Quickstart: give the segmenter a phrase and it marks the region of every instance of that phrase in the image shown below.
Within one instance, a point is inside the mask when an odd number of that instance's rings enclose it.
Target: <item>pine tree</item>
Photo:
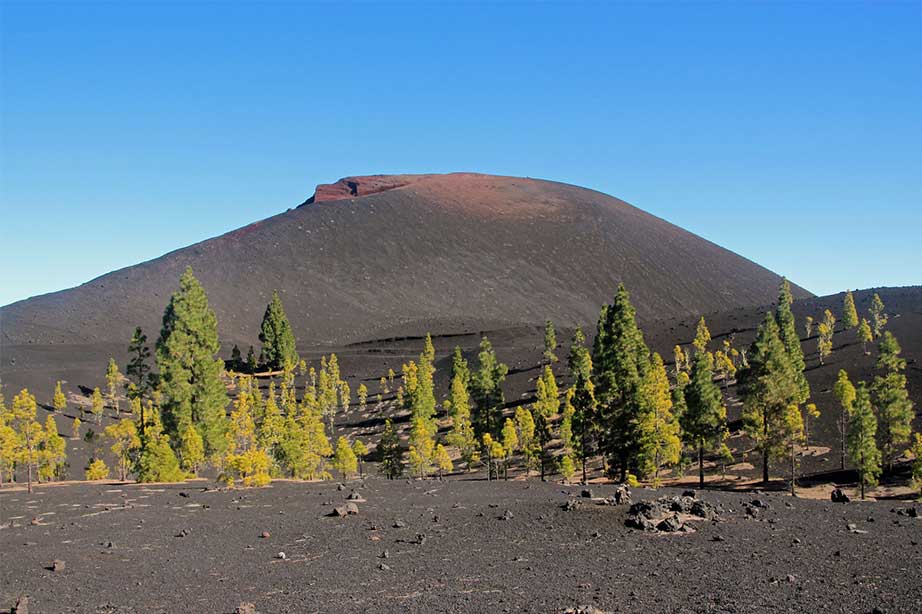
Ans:
[[[599,429],[598,424],[598,407],[595,395],[595,388],[590,377],[592,369],[592,363],[587,353],[585,358],[588,362],[587,368],[576,370],[575,378],[569,397],[569,406],[572,413],[571,419],[573,438],[573,451],[580,463],[583,483],[587,482],[587,461],[593,454]]]
[[[544,351],[543,356],[546,362],[550,364],[558,361],[558,358],[555,353],[557,345],[555,329],[552,321],[548,319],[545,324],[544,335]]]
[[[638,465],[640,473],[644,477],[652,475],[654,485],[659,486],[659,474],[663,467],[678,462],[681,451],[681,442],[679,436],[679,425],[672,413],[672,401],[669,380],[662,358],[654,352],[643,384],[644,396],[644,410],[641,414],[638,430],[641,436]]]
[[[53,399],[53,406],[56,412],[61,413],[65,411],[67,406],[66,398],[62,390],[62,381],[56,381]]]
[[[824,359],[831,354],[833,346],[833,337],[836,319],[830,310],[826,309],[824,313],[824,318],[818,327],[818,353],[820,364],[824,364]]]
[[[39,478],[46,481],[63,478],[66,465],[66,442],[59,434],[56,422],[52,415],[47,415],[44,427],[44,438],[40,445],[39,460]]]
[[[162,432],[162,422],[159,409],[149,402],[144,411],[145,420],[139,435],[142,445],[137,466],[138,470],[138,482],[142,483],[165,482],[176,482],[184,480],[187,476],[181,469],[176,456],[170,445],[168,436]]]
[[[522,453],[527,476],[529,471],[537,465],[538,455],[538,451],[536,447],[535,430],[535,424],[534,419],[530,411],[525,406],[519,406],[515,412],[515,424],[517,432],[519,447]]]
[[[488,338],[484,336],[481,341],[478,359],[479,363],[478,370],[471,376],[472,394],[477,406],[474,423],[476,433],[495,433],[499,431],[502,408],[505,402],[503,391],[503,384],[509,368],[499,361]]]
[[[850,381],[845,370],[838,371],[838,377],[833,389],[834,395],[839,403],[841,409],[838,424],[840,439],[840,469],[845,470],[845,459],[847,444],[847,438],[849,419],[852,412],[856,396],[856,392],[855,388]]]
[[[700,352],[694,356],[689,382],[685,385],[676,387],[674,401],[681,427],[681,434],[687,443],[695,448],[697,452],[699,473],[699,484],[704,487],[704,455],[706,451],[718,449],[727,436],[726,411],[720,389],[713,381],[712,365],[714,361],[710,353]]]
[[[689,361],[688,354],[684,351],[680,345],[675,345],[673,349],[674,359],[674,375],[678,378],[678,374],[683,372],[688,369]]]
[[[575,379],[577,372],[582,371],[587,378],[591,377],[592,365],[590,352],[585,343],[585,336],[581,328],[577,327],[572,338],[567,361],[568,369],[571,379]]]
[[[869,355],[868,344],[873,341],[873,333],[867,320],[862,318],[859,326],[856,332],[858,340],[863,344],[863,351],[865,355]]]
[[[91,459],[85,471],[85,479],[88,481],[97,481],[107,479],[109,476],[110,471],[103,459],[95,458]]]
[[[785,418],[790,405],[797,404],[803,393],[798,385],[795,369],[779,334],[779,328],[774,318],[769,313],[758,329],[757,337],[751,348],[748,368],[742,374],[740,387],[744,401],[743,416],[744,429],[762,455],[762,469],[763,481],[768,483],[770,460],[784,454],[787,424]]]
[[[173,294],[163,316],[163,325],[156,347],[157,363],[160,375],[161,409],[165,434],[177,444],[184,429],[191,424],[198,428],[205,444],[206,456],[222,455],[227,448],[226,391],[222,380],[223,362],[215,356],[220,349],[217,333],[217,319],[209,306],[205,291],[195,277],[191,268],[187,268],[180,280],[180,289]]]
[[[434,460],[438,470],[438,476],[441,481],[444,473],[450,473],[453,469],[453,463],[447,449],[442,444],[438,444],[435,449]]]
[[[79,417],[74,417],[72,424],[72,439],[79,440],[80,438],[80,430],[81,422]]]
[[[23,389],[19,394],[14,397],[7,421],[9,425],[16,434],[13,450],[13,456],[15,464],[26,468],[28,493],[32,493],[33,472],[37,470],[40,460],[40,448],[45,438],[46,433],[41,424],[36,420],[37,406],[35,398],[27,389]]]
[[[107,397],[110,407],[113,408],[115,415],[118,416],[120,412],[118,402],[118,388],[122,377],[118,369],[116,361],[110,357],[108,364],[105,378],[107,385]]]
[[[252,345],[249,347],[246,359],[246,372],[250,374],[255,374],[258,369],[258,360],[254,349]]]
[[[2,392],[2,383],[0,383],[0,487],[2,487],[5,475],[12,482],[15,475],[15,467],[19,453],[19,439],[18,434],[12,424],[13,418],[11,410],[5,403],[5,399]]]
[[[851,291],[846,291],[845,297],[843,303],[843,311],[842,318],[844,327],[847,329],[855,328],[859,323],[858,315],[853,295]]]
[[[885,306],[879,295],[876,292],[873,296],[871,305],[869,309],[873,329],[874,337],[879,337],[882,333],[883,327],[886,326],[888,320],[888,316],[885,312]]]
[[[358,460],[353,450],[346,437],[340,436],[337,442],[333,461],[333,465],[341,474],[344,481],[358,469]]]
[[[205,459],[204,441],[197,429],[190,425],[187,425],[181,434],[179,452],[180,467],[194,477],[198,472]]]
[[[380,471],[388,479],[395,479],[403,473],[402,452],[400,446],[399,437],[389,417],[385,422],[385,426],[381,438],[377,447],[380,459]]]
[[[235,344],[232,349],[230,363],[230,369],[235,372],[240,373],[245,370],[245,366],[241,352],[237,344]]]
[[[550,459],[550,445],[553,438],[552,425],[552,419],[559,409],[560,404],[559,393],[555,378],[549,364],[536,382],[536,400],[533,406],[533,416],[536,427],[536,434],[539,452],[539,457],[542,481],[545,479]]]
[[[881,456],[875,439],[877,428],[877,421],[874,415],[871,403],[870,393],[864,382],[859,382],[856,391],[856,397],[849,425],[848,442],[849,457],[858,470],[861,498],[865,498],[866,489],[875,487],[881,470]]]
[[[714,355],[714,371],[716,376],[724,382],[724,389],[728,390],[730,381],[735,375],[737,370],[735,365],[728,354],[718,349]]]
[[[809,403],[804,406],[804,412],[802,420],[803,422],[803,441],[804,445],[809,445],[809,425],[810,419],[817,419],[822,415],[815,403]]]
[[[696,328],[696,334],[693,345],[697,352],[698,353],[706,352],[708,343],[710,342],[712,338],[703,316],[700,318]]]
[[[563,455],[560,459],[558,470],[565,483],[569,483],[575,471],[573,460],[569,455]]]
[[[790,491],[792,496],[796,494],[796,473],[797,469],[796,454],[797,446],[801,444],[804,440],[804,422],[797,404],[791,404],[786,408],[783,418],[783,443],[789,452],[790,462]]]
[[[426,477],[430,473],[435,446],[433,435],[430,425],[423,417],[413,418],[409,440],[408,462],[415,475],[420,478]]]
[[[629,294],[622,284],[616,293],[613,303],[602,308],[593,349],[592,362],[594,368],[593,381],[599,409],[598,422],[601,426],[601,447],[610,464],[610,471],[618,470],[622,481],[626,480],[628,472],[635,469],[638,438],[636,428],[642,400],[641,390],[649,355],[642,333],[637,326],[635,310],[630,301]]]
[[[255,422],[252,413],[253,406],[251,394],[242,390],[238,395],[230,419],[230,427],[227,433],[227,451],[223,461],[224,470],[221,479],[229,486],[234,486],[238,479],[244,487],[258,487],[267,485],[271,480],[269,473],[271,460],[265,449],[258,445]]]
[[[782,279],[775,316],[779,331],[779,335],[789,359],[798,388],[799,394],[796,400],[798,404],[805,403],[810,396],[810,388],[804,373],[805,367],[804,355],[796,328],[796,323],[791,308],[793,301],[790,285],[787,279]]]
[[[814,318],[811,316],[806,316],[805,321],[805,336],[808,340],[812,336],[813,332]]]
[[[458,449],[461,460],[465,463],[466,469],[470,471],[472,463],[478,460],[478,448],[476,436],[471,421],[471,411],[468,391],[462,372],[456,371],[451,384],[449,403],[449,413],[452,423],[451,429],[447,436],[448,443]]]
[[[151,372],[150,362],[151,352],[147,344],[147,338],[140,327],[136,327],[128,346],[128,351],[131,356],[126,368],[126,374],[130,382],[128,389],[129,398],[144,398],[150,391],[155,379]]]
[[[297,353],[294,335],[277,291],[273,291],[272,298],[266,308],[260,328],[259,339],[263,346],[262,351],[266,367],[272,370],[282,369],[286,363],[296,366],[300,359]]]
[[[879,427],[883,450],[883,458],[891,472],[893,468],[893,460],[898,451],[898,446],[909,442],[915,412],[906,387],[907,383],[906,376],[901,372],[905,369],[906,361],[900,357],[901,349],[896,339],[890,331],[884,331],[879,343],[877,366],[883,373],[876,376],[873,384],[874,402],[879,412]]]
[[[517,429],[512,419],[506,418],[502,431],[502,438],[501,442],[503,450],[503,471],[504,479],[508,479],[508,466],[511,458],[519,445]]]
[[[449,381],[453,381],[455,377],[460,375],[465,385],[469,388],[471,376],[469,366],[467,360],[464,358],[462,350],[460,346],[455,346],[452,356],[449,373]]]
[[[104,404],[103,397],[99,388],[100,387],[95,387],[91,396],[91,413],[95,416],[97,425],[101,423],[102,418],[104,411]]]
[[[353,444],[352,449],[353,453],[357,459],[360,478],[364,476],[363,470],[364,458],[368,453],[368,449],[362,441],[357,439]]]
[[[367,409],[368,387],[363,383],[358,386],[357,393],[359,405],[359,412],[364,415]]]
[[[123,481],[127,480],[129,471],[136,460],[136,456],[141,444],[136,425],[134,421],[129,419],[123,419],[105,428],[104,436],[112,442],[111,451],[118,460],[119,479]]]

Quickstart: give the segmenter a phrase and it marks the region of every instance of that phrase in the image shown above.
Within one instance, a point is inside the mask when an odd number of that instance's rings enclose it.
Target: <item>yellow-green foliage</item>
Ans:
[[[912,456],[913,460],[911,468],[911,487],[919,493],[919,498],[922,499],[922,434],[915,433],[913,439],[912,447],[907,452],[907,456]]]
[[[412,471],[417,477],[425,477],[431,469],[432,462],[434,451],[434,443],[430,427],[424,417],[417,417],[413,422],[409,443],[408,461]]]
[[[62,412],[66,410],[67,403],[66,402],[66,398],[62,390],[62,381],[56,381],[53,399],[53,406],[56,412]]]
[[[81,421],[79,417],[74,417],[72,424],[72,439],[80,439],[80,431]]]
[[[107,396],[110,405],[114,410],[117,415],[119,411],[117,394],[119,383],[122,377],[118,369],[117,363],[110,357],[106,373],[107,391]]]
[[[142,449],[138,461],[138,481],[143,483],[158,482],[176,482],[185,480],[188,476],[182,470],[169,441],[169,437],[162,432],[162,423],[159,409],[152,401],[148,401],[143,410],[145,423],[143,427],[145,444]]]
[[[447,450],[442,444],[438,444],[435,449],[435,462],[439,471],[440,478],[443,473],[448,473],[454,470],[453,463]]]
[[[93,459],[86,469],[85,474],[86,480],[91,481],[103,480],[108,478],[109,474],[109,469],[106,464],[102,459]]]
[[[247,390],[241,390],[238,395],[232,412],[228,434],[227,451],[224,461],[223,479],[230,487],[239,482],[245,487],[266,486],[271,480],[269,473],[272,461],[265,449],[257,446],[256,429],[252,414],[252,396]]]
[[[711,335],[705,321],[704,317],[702,316],[697,324],[696,335],[693,344],[698,352],[705,352],[707,345],[711,340]]]
[[[659,354],[653,353],[650,363],[642,382],[642,390],[643,410],[640,414],[638,424],[639,444],[638,467],[644,476],[651,476],[657,484],[661,468],[678,462],[681,451],[681,443],[679,435],[679,424],[672,412],[672,399],[668,377],[664,364]]]
[[[558,470],[565,482],[569,482],[575,472],[575,465],[570,455],[565,455],[560,458],[558,465]]]
[[[345,436],[340,436],[337,442],[333,462],[334,467],[342,474],[343,479],[347,479],[352,474],[356,472],[358,467],[358,463],[356,455]]]
[[[140,447],[140,439],[137,432],[137,427],[133,420],[123,419],[116,423],[106,427],[104,431],[104,436],[112,442],[111,451],[115,455],[119,462],[119,472],[121,480],[126,480],[132,459],[137,451]]]
[[[204,443],[203,439],[197,429],[191,425],[187,425],[183,430],[181,434],[180,449],[180,461],[182,469],[195,475],[205,460]]]
[[[27,389],[23,389],[19,394],[14,397],[11,409],[6,420],[15,433],[15,437],[12,441],[11,454],[14,464],[26,466],[28,482],[31,490],[31,484],[33,472],[40,464],[42,447],[46,437],[46,431],[36,419],[37,405],[35,398]]]
[[[104,410],[104,399],[98,386],[93,391],[91,398],[91,412],[96,418],[97,425],[101,422],[102,417]]]
[[[41,447],[39,465],[39,480],[50,480],[63,477],[66,458],[66,441],[59,435],[56,423],[53,416],[48,415],[44,427],[45,432]]]

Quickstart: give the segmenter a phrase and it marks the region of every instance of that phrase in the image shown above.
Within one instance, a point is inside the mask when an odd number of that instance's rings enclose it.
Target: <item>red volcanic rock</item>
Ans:
[[[316,187],[315,192],[304,204],[339,200],[365,196],[403,187],[430,176],[426,175],[372,175],[370,176],[359,176],[343,178],[332,184],[321,184]]]

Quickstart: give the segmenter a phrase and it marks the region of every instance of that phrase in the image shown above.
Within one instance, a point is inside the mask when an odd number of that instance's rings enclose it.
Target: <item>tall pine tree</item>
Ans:
[[[179,446],[181,434],[186,427],[191,425],[198,429],[202,437],[207,455],[222,454],[227,446],[226,390],[222,380],[223,362],[216,356],[220,348],[217,332],[217,321],[213,311],[209,306],[205,291],[194,275],[190,266],[182,275],[179,290],[173,294],[163,316],[163,325],[156,347],[157,364],[160,372],[161,409],[165,434],[169,437],[174,448]]]
[[[690,378],[684,386],[677,383],[673,396],[673,401],[682,429],[682,436],[689,445],[693,446],[697,453],[699,473],[699,485],[704,486],[704,452],[718,449],[727,436],[726,411],[720,390],[713,380],[713,356],[707,352],[697,352],[693,360]]]
[[[866,488],[874,488],[877,484],[881,469],[881,455],[875,439],[877,428],[877,421],[874,415],[871,401],[870,392],[864,382],[859,382],[849,426],[848,439],[849,458],[858,470],[861,499],[865,498]]]
[[[913,419],[915,414],[906,386],[908,381],[903,373],[907,362],[900,357],[901,349],[896,339],[890,331],[884,331],[879,344],[877,367],[882,373],[876,376],[873,384],[874,402],[878,410],[880,437],[883,449],[883,457],[889,471],[892,471],[894,456],[899,453],[901,445],[909,442]]]
[[[851,329],[856,327],[859,323],[858,315],[853,295],[849,289],[846,293],[843,303],[843,309],[842,320],[846,329]]]
[[[749,354],[749,367],[742,372],[740,389],[744,400],[743,423],[746,433],[755,443],[762,456],[762,473],[764,482],[768,482],[770,462],[785,452],[785,442],[787,438],[786,414],[790,406],[798,404],[803,393],[798,383],[797,372],[780,337],[778,324],[771,314],[767,314],[765,319],[759,327],[756,339],[752,345]]]
[[[810,388],[804,373],[805,367],[805,362],[799,336],[797,332],[795,319],[791,309],[793,301],[790,285],[787,279],[783,279],[779,291],[779,295],[775,315],[780,337],[790,361],[799,392],[796,403],[800,404],[805,403],[810,396]]]
[[[300,360],[296,350],[296,343],[294,335],[277,291],[273,291],[271,300],[266,308],[260,329],[259,339],[263,344],[262,355],[267,367],[272,370],[282,369],[287,363],[293,366],[298,364]]]

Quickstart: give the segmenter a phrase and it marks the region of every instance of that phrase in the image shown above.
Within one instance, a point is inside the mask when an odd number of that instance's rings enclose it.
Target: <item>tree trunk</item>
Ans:
[[[30,495],[32,492],[32,464],[30,460],[27,464],[27,491]]]
[[[791,445],[791,483],[790,488],[792,496],[796,496],[795,487],[795,474],[796,470],[795,455],[795,448],[793,442]]]
[[[704,476],[703,459],[703,442],[699,442],[698,453],[699,477],[699,487],[703,489],[705,482]]]
[[[587,480],[586,459],[584,455],[581,460],[582,468],[582,484],[587,484]]]
[[[769,481],[769,454],[767,449],[763,449],[763,483],[767,484]]]

